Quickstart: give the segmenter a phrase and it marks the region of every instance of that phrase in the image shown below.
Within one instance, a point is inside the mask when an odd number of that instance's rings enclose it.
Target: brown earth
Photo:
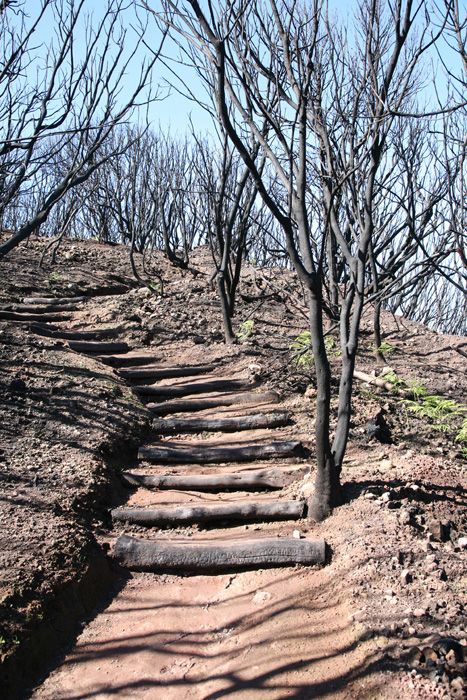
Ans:
[[[72,351],[65,341],[34,334],[29,323],[0,320],[0,403],[2,434],[0,449],[0,643],[3,683],[7,698],[159,698],[399,698],[464,697],[466,632],[465,619],[467,572],[465,543],[467,510],[465,460],[455,436],[463,415],[454,416],[450,432],[441,430],[448,422],[414,415],[398,396],[356,382],[351,433],[343,477],[347,502],[319,527],[304,521],[231,527],[231,536],[248,537],[251,533],[290,536],[295,529],[303,536],[326,539],[332,556],[325,568],[289,567],[209,576],[137,573],[125,574],[105,555],[119,532],[142,533],[142,528],[112,525],[109,508],[141,498],[120,486],[119,471],[136,466],[137,446],[150,440],[148,411],[122,378],[98,359]],[[278,389],[294,423],[274,434],[301,439],[311,473],[284,490],[285,498],[309,494],[313,480],[313,375],[291,364],[290,344],[306,327],[306,317],[295,303],[299,293],[289,272],[273,271],[274,290],[252,267],[245,270],[235,323],[254,319],[253,333],[240,344],[227,348],[222,342],[219,304],[209,284],[213,265],[206,249],[194,252],[188,272],[174,269],[160,256],[152,266],[164,279],[164,297],[146,290],[131,277],[127,250],[88,242],[66,242],[59,248],[56,265],[37,266],[46,242],[35,239],[0,262],[2,307],[18,303],[26,296],[94,296],[59,325],[72,330],[124,326],[118,338],[154,357],[162,364],[215,362],[220,375],[247,376],[252,370],[260,376],[262,389]],[[466,347],[465,338],[440,336],[419,324],[385,315],[383,339],[394,347],[385,357],[400,378],[425,383],[428,392],[465,403],[466,361],[452,346]],[[369,319],[363,330],[357,368],[370,373],[375,368]],[[161,538],[199,536],[203,527],[163,528]],[[371,431],[371,422],[382,410],[388,433]],[[57,670],[32,690],[48,668]],[[67,646],[83,624],[76,647]]]

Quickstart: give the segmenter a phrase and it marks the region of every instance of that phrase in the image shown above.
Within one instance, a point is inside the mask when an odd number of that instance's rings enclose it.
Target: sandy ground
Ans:
[[[345,691],[336,691],[344,679],[363,672],[365,651],[358,643],[347,607],[335,590],[329,569],[311,570],[285,568],[216,576],[196,576],[185,578],[136,574],[105,609],[88,626],[63,664],[32,696],[35,700],[74,700],[88,698],[164,698],[168,700],[212,700],[216,698],[261,699],[329,697],[354,697]],[[365,679],[358,684],[365,689]]]

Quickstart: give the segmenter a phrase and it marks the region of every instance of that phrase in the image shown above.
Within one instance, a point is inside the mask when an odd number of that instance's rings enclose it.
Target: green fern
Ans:
[[[341,355],[341,350],[337,347],[337,343],[336,342],[333,338],[329,336],[325,338],[325,344],[326,350],[328,354],[329,355],[333,357],[337,357]]]
[[[393,389],[392,388],[393,393],[397,393],[401,389],[405,389],[407,385],[405,380],[398,378],[394,370],[391,370],[381,375],[381,378],[392,385]]]
[[[393,346],[389,343],[385,341],[384,340],[378,348],[374,343],[371,347],[373,354],[378,355],[376,354],[381,353],[384,355],[388,355],[395,350],[395,346]]]
[[[305,331],[298,335],[289,347],[293,354],[292,363],[297,366],[301,366],[309,369],[313,367],[314,363],[314,357],[311,345],[311,334],[309,331]],[[341,355],[341,351],[337,346],[336,341],[331,337],[326,337],[324,342],[327,354],[333,357],[337,357]]]
[[[313,352],[311,348],[311,334],[309,331],[305,331],[297,336],[292,343],[289,348],[292,352],[292,363],[295,365],[310,369],[314,364],[314,359]]]
[[[465,419],[463,420],[460,428],[457,432],[455,439],[456,442],[467,442],[467,418],[463,418]],[[467,451],[467,447],[464,447],[463,450]]]
[[[455,442],[467,443],[467,405],[439,395],[428,395],[425,387],[419,380],[404,380],[398,378],[393,370],[383,375],[384,379],[392,385],[396,391],[402,389],[413,392],[414,399],[402,399],[400,403],[404,406],[408,422],[408,412],[414,413],[423,418],[427,418],[432,421],[433,429],[446,433],[452,432],[453,427],[456,431]],[[463,417],[460,428],[455,424],[458,417]],[[467,459],[467,446],[462,449],[463,455]]]

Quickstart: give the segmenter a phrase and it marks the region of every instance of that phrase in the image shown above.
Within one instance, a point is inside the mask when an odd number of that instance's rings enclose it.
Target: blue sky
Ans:
[[[212,128],[209,116],[197,104],[186,99],[179,95],[173,89],[169,95],[167,89],[162,87],[161,94],[168,95],[162,100],[151,105],[149,113],[150,119],[156,128],[159,124],[165,130],[169,128],[173,134],[184,134],[189,127],[189,113],[197,131],[203,132]],[[194,90],[202,94],[202,88],[195,73],[178,65],[174,66],[174,70],[184,77]],[[131,46],[136,37],[136,19],[130,8],[126,16],[127,32],[127,39],[125,43]],[[37,43],[47,47],[52,38],[50,23],[44,22],[37,33]],[[154,82],[164,84],[164,79],[174,80],[168,69],[160,63],[155,69]],[[157,47],[159,34],[154,21],[150,17],[147,34],[147,40]],[[343,10],[340,0],[330,0],[330,8],[338,8],[342,14],[344,20],[351,12],[353,1],[347,2]],[[41,0],[27,0],[25,7],[30,16],[34,17],[41,5]],[[137,74],[137,61],[133,72],[129,72],[127,78],[128,92],[133,85]],[[438,81],[441,90],[445,86],[446,80],[440,67],[438,71]],[[164,48],[164,53],[175,54],[173,46],[169,40]],[[94,5],[95,18],[98,17],[104,3]],[[141,48],[138,56],[141,60],[148,50]],[[149,0],[149,4],[154,1],[154,7],[157,7],[157,0]],[[88,7],[93,8],[92,3],[88,3]],[[444,50],[446,57],[448,52]]]

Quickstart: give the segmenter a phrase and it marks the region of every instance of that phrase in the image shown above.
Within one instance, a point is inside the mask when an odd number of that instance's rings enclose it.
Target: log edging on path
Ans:
[[[138,474],[130,472],[123,472],[121,476],[124,485],[130,487],[140,487],[158,490],[189,490],[205,492],[226,491],[235,490],[239,491],[246,490],[266,490],[281,489],[287,483],[294,479],[294,474],[280,469],[267,469],[247,472],[239,472],[219,474],[184,474],[176,475],[168,474],[152,475]]]
[[[220,394],[216,396],[197,398],[197,397],[174,400],[158,403],[148,403],[145,407],[157,415],[166,415],[172,413],[196,411],[224,406],[273,403],[277,403],[281,400],[278,393],[274,391],[268,391],[260,393],[240,393]]]
[[[193,433],[206,431],[215,432],[239,431],[264,428],[284,427],[289,421],[289,414],[285,412],[280,413],[276,412],[268,414],[257,414],[215,419],[204,418],[154,419],[152,425],[154,431],[161,434],[165,434],[187,432]]]
[[[198,448],[191,444],[185,449],[154,447],[140,447],[138,451],[138,459],[165,463],[188,464],[201,464],[231,462],[239,462],[281,456],[293,456],[295,452],[301,445],[301,441],[278,441],[265,444],[253,444],[234,447],[213,447],[209,446]]]
[[[191,523],[199,523],[229,520],[244,521],[301,519],[304,515],[306,505],[304,500],[278,500],[274,501],[254,501],[188,506],[167,506],[156,508],[119,507],[110,511],[113,520],[149,526],[172,525]]]
[[[215,543],[169,543],[136,539],[122,534],[116,542],[113,555],[117,562],[129,569],[142,571],[179,570],[190,572],[228,570],[254,567],[306,565],[324,564],[326,559],[326,544],[324,540],[316,540],[285,538],[262,538],[221,544]]]

